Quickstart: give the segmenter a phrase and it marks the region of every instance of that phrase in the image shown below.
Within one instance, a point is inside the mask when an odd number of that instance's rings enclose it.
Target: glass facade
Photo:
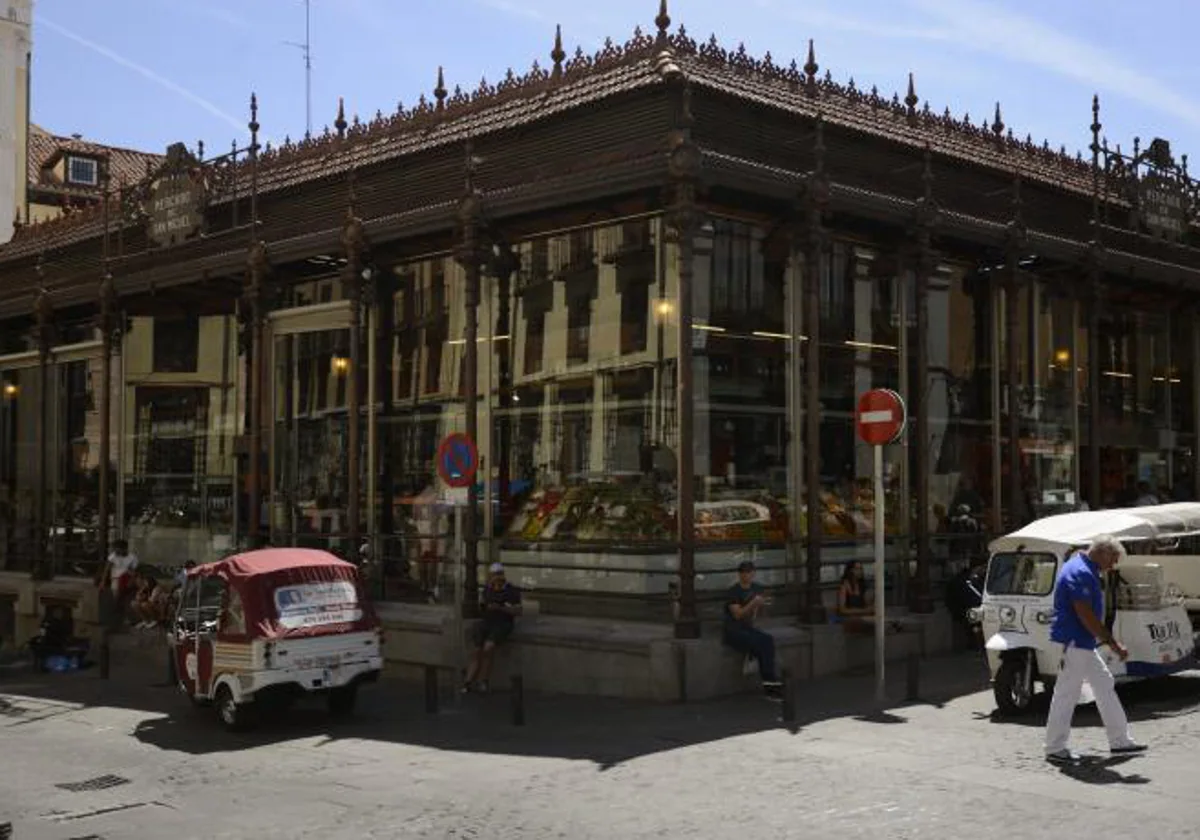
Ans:
[[[36,354],[24,359],[9,361],[9,367],[0,373],[0,442],[0,543],[4,548],[3,569],[10,571],[30,571],[38,552],[38,475],[43,469],[37,429],[41,422],[43,376],[36,364]]]
[[[1102,303],[1097,334],[1089,334],[1090,303],[1032,260],[1012,286],[1006,268],[944,257],[926,281],[927,330],[918,334],[918,282],[906,260],[870,241],[833,237],[815,270],[779,230],[742,219],[711,217],[695,235],[691,328],[680,336],[680,248],[655,215],[528,238],[514,244],[515,268],[484,267],[476,314],[479,564],[503,560],[513,580],[560,610],[669,619],[678,584],[678,458],[693,459],[697,590],[706,615],[742,559],[755,560],[762,581],[793,591],[803,582],[809,522],[819,517],[823,583],[832,583],[848,560],[869,560],[873,533],[872,457],[854,431],[855,402],[864,390],[889,387],[928,411],[927,463],[916,464],[915,427],[886,453],[884,518],[890,558],[913,557],[921,519],[929,530],[934,581],[997,531],[1060,510],[1189,497],[1194,486],[1196,349],[1189,319],[1159,300],[1108,297]],[[444,252],[372,264],[354,366],[352,304],[343,293],[340,258],[307,259],[268,314],[260,360],[248,359],[246,326],[232,312],[131,315],[114,358],[110,399],[113,537],[125,536],[144,563],[167,568],[220,556],[245,542],[251,517],[258,516],[269,541],[370,557],[386,599],[447,601],[454,593],[467,491],[447,489],[437,475],[438,443],[467,426],[467,275],[453,254]],[[101,384],[99,344],[55,347],[44,370],[35,352],[0,356],[0,557],[4,570],[28,570],[43,549],[56,570],[92,569],[97,560]],[[691,451],[681,451],[677,392],[680,339],[691,343],[694,402]],[[248,511],[248,421],[262,416],[262,510]],[[351,523],[351,422],[358,423],[358,530]],[[804,473],[811,457],[818,465],[820,509],[808,511]],[[1086,498],[1093,445],[1101,464],[1099,499]],[[262,365],[263,392],[252,407],[246,397],[253,363]],[[821,360],[814,405],[804,371],[811,352]],[[820,414],[815,449],[807,447],[807,412]],[[799,608],[800,597],[781,597],[776,613]],[[928,479],[928,505],[917,498],[920,473]],[[1098,411],[1098,439],[1090,440],[1089,412]],[[351,386],[358,391],[359,417],[350,416]],[[921,343],[929,350],[924,371],[916,358]],[[804,334],[816,316],[819,342]]]

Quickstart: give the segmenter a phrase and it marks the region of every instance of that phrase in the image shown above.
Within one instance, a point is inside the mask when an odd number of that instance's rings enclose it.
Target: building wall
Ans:
[[[27,133],[30,113],[29,92],[29,70],[32,47],[32,0],[9,0],[6,12],[0,14],[0,243],[10,240],[18,208],[24,218],[27,184]]]

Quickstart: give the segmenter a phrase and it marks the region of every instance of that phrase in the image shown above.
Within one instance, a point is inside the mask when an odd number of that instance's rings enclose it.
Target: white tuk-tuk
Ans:
[[[972,619],[981,623],[997,706],[1002,713],[1017,714],[1029,708],[1038,682],[1051,687],[1060,667],[1061,647],[1050,640],[1056,576],[1063,562],[1100,535],[1112,535],[1125,546],[1129,556],[1105,577],[1105,624],[1130,653],[1124,663],[1105,647],[1100,651],[1118,682],[1167,675],[1196,667],[1195,637],[1180,593],[1164,579],[1163,569],[1154,562],[1156,547],[1176,545],[1180,539],[1200,534],[1200,503],[1181,503],[1135,508],[1061,514],[1041,519],[992,542],[982,605],[972,611]]]

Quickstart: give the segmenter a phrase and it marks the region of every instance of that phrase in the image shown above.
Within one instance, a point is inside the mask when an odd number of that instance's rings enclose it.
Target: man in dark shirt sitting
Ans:
[[[486,693],[495,648],[506,641],[514,629],[515,619],[522,611],[520,590],[507,582],[503,565],[497,562],[489,567],[489,579],[481,594],[481,618],[474,631],[475,648],[463,688],[464,693],[475,689]]]
[[[743,561],[738,568],[738,582],[728,590],[725,604],[723,638],[726,645],[757,660],[764,689],[769,696],[776,696],[782,687],[775,669],[775,644],[772,636],[754,626],[755,621],[764,606],[769,604],[765,589],[754,581],[755,567],[751,561]]]

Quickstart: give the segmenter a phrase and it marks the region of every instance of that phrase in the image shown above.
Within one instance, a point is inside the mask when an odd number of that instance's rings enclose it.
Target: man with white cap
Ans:
[[[497,561],[489,566],[489,578],[481,594],[481,619],[474,629],[473,639],[475,647],[463,687],[463,693],[475,690],[486,693],[495,648],[506,641],[514,629],[515,619],[522,611],[520,590],[507,582],[503,565]]]

